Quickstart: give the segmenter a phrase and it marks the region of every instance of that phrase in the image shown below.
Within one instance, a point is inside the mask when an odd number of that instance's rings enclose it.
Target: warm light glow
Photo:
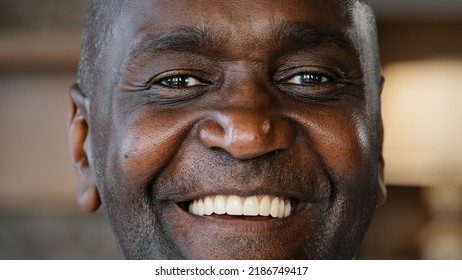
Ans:
[[[385,177],[388,184],[431,186],[462,186],[462,60],[435,60],[430,61],[402,62],[386,65],[383,72],[386,80],[384,91],[382,95],[383,115],[385,131],[384,155],[386,163]]]

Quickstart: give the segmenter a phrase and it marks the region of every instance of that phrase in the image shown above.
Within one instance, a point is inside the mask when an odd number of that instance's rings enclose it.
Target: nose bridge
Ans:
[[[247,108],[253,111],[260,110],[270,107],[274,107],[276,103],[275,97],[271,95],[267,85],[261,79],[261,74],[252,69],[253,70],[245,70],[236,71],[234,79],[224,86],[222,90],[223,92],[223,96],[226,100],[226,107],[231,108]],[[255,66],[249,66],[249,68],[253,68]]]

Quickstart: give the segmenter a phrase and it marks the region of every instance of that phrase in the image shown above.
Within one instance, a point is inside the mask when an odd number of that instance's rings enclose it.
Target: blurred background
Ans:
[[[462,24],[462,1],[456,0],[386,0],[374,0],[373,4],[377,14],[382,63],[386,84],[383,96],[383,113],[385,129],[385,143],[386,179],[389,195],[387,202],[379,208],[370,230],[358,254],[357,259],[462,259]],[[68,88],[75,81],[80,44],[80,35],[83,23],[86,2],[82,0],[0,0],[0,259],[119,259],[117,246],[102,213],[84,214],[78,210],[75,200],[76,184],[68,155],[66,125],[69,104]]]

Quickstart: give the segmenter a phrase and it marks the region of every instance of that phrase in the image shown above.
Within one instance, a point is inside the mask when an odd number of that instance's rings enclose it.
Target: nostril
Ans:
[[[220,154],[223,153],[227,153],[224,149],[216,147],[213,147],[209,149],[213,151],[213,152],[220,153]]]

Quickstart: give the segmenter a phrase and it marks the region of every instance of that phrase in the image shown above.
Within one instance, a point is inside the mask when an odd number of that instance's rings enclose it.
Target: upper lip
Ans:
[[[232,184],[232,187],[226,186],[215,186],[210,189],[210,187],[200,188],[204,190],[198,191],[193,191],[191,192],[185,191],[174,193],[157,195],[157,199],[168,201],[172,203],[177,203],[188,202],[199,198],[203,198],[207,196],[224,195],[236,195],[242,197],[246,197],[264,195],[277,196],[281,198],[294,199],[303,202],[314,202],[328,196],[328,194],[320,195],[318,191],[311,192],[305,191],[309,188],[319,188],[322,186],[300,186],[300,185],[291,187],[287,186],[277,186],[269,184],[263,186],[253,185],[255,186],[240,185]]]

